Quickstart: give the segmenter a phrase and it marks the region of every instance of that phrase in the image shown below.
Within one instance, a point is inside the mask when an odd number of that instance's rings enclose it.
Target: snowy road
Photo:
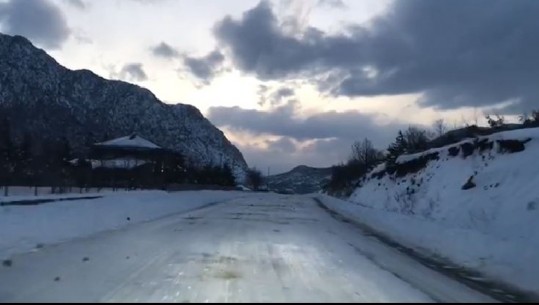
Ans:
[[[94,236],[40,249],[34,252],[13,257],[12,265],[0,267],[0,302],[17,301],[64,301],[113,302],[122,301],[145,302],[308,302],[393,302],[466,301],[477,302],[493,300],[423,266],[399,252],[364,234],[351,224],[338,221],[317,205],[311,198],[299,196],[281,196],[268,194],[255,197],[241,198],[190,212],[170,216],[157,220],[129,226],[116,231],[101,233]]]

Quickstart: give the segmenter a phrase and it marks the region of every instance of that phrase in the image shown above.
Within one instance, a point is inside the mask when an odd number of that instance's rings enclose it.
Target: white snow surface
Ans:
[[[91,236],[37,249],[33,252],[14,256],[10,267],[0,267],[0,302],[225,302],[293,302],[433,302],[489,302],[491,298],[424,266],[400,252],[370,237],[352,225],[335,219],[308,196],[283,196],[267,193],[225,193],[238,197],[218,204]],[[172,202],[165,194],[149,193],[122,200],[136,200],[130,204],[151,205],[153,201],[168,205],[185,205],[183,198],[197,200],[209,195],[224,198],[216,193],[171,196]],[[118,222],[126,215],[120,212]]]
[[[529,128],[527,129],[521,129],[501,132],[486,136],[477,137],[478,140],[486,139],[493,140],[502,140],[507,139],[518,140],[523,141],[527,139],[539,138],[539,128]],[[454,144],[439,148],[433,148],[420,153],[400,155],[395,162],[400,164],[416,159],[421,156],[436,152],[442,152],[447,150],[452,147],[457,147],[466,142],[470,142],[474,138],[468,138],[466,139]],[[381,164],[378,168],[373,170],[374,171],[381,170],[385,169],[385,165]]]
[[[112,188],[85,188],[81,189],[77,187],[73,187],[69,189],[63,194],[52,194],[53,187],[47,186],[43,186],[37,187],[37,194],[39,197],[34,196],[36,193],[36,187],[28,186],[8,186],[8,196],[4,196],[4,187],[0,187],[0,202],[5,201],[35,199],[40,199],[60,197],[61,198],[72,196],[88,196],[89,193],[93,194],[98,193],[106,193],[114,191]]]
[[[214,202],[221,201],[247,195],[241,192],[211,191],[194,191],[170,193],[162,191],[135,191],[127,192],[86,194],[31,196],[22,196],[4,197],[1,201],[7,201],[29,199],[45,199],[100,195],[105,197],[97,199],[45,203],[37,206],[0,206],[0,260],[15,254],[27,252],[35,248],[39,244],[45,244],[57,243],[94,234],[103,231],[117,229],[135,223],[143,222],[176,213],[187,211]]]
[[[356,189],[347,202],[326,198],[334,208],[391,236],[402,243],[445,258],[454,262],[481,272],[489,277],[539,294],[539,128],[534,128],[496,133],[486,137],[492,140],[510,139],[519,140],[533,139],[525,145],[525,151],[516,153],[499,153],[496,141],[493,149],[485,151],[481,155],[477,150],[465,159],[461,155],[454,157],[448,156],[448,148],[457,144],[410,156],[403,156],[397,161],[402,163],[434,151],[440,152],[440,160],[430,162],[425,169],[401,178],[392,178],[386,174],[381,180],[375,178],[365,181],[361,187]],[[460,189],[473,174],[477,187],[467,190]]]
[[[127,136],[118,138],[100,143],[96,144],[98,145],[105,146],[111,146],[132,147],[145,148],[158,149],[161,147],[157,145],[148,140],[137,135],[133,137],[129,136]]]

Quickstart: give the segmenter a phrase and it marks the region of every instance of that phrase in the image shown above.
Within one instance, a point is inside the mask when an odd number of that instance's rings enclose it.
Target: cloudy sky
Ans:
[[[57,61],[71,69],[89,69],[106,78],[125,80],[150,89],[164,102],[194,104],[239,147],[250,165],[275,173],[287,170],[295,165],[328,166],[346,159],[352,141],[368,137],[379,147],[386,147],[398,129],[412,124],[429,126],[436,119],[443,118],[452,127],[476,121],[483,122],[482,113],[500,113],[514,119],[516,114],[539,108],[539,0],[304,0],[226,0],[0,0],[0,32],[23,35],[53,56]]]

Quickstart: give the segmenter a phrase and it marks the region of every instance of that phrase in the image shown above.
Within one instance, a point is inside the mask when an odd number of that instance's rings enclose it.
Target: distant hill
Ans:
[[[270,176],[267,179],[269,190],[281,193],[306,194],[318,192],[322,189],[323,184],[330,180],[331,174],[331,168],[315,168],[302,165],[295,168],[288,172],[282,174]]]

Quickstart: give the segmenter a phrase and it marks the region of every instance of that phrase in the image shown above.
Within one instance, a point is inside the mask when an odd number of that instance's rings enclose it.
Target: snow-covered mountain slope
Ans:
[[[72,71],[61,66],[55,60],[42,50],[35,47],[25,38],[0,34],[0,114],[8,118],[14,132],[20,137],[25,131],[40,139],[67,137],[77,153],[83,150],[91,143],[100,142],[136,133],[159,146],[180,151],[192,162],[202,165],[226,163],[233,167],[237,176],[242,174],[247,166],[240,151],[230,143],[221,131],[214,126],[193,106],[180,104],[173,105],[161,103],[149,90],[125,82],[106,80],[87,70]]]
[[[365,222],[403,242],[482,272],[490,277],[539,294],[539,201],[539,127],[497,133],[412,155],[401,156],[394,167],[380,166],[365,178],[348,200],[356,204],[344,207],[347,213],[355,213]]]
[[[267,178],[269,187],[270,190],[274,191],[287,193],[306,194],[318,192],[322,189],[323,184],[329,180],[331,176],[331,168],[316,168],[305,166],[298,166],[290,171],[282,174],[270,176]]]

